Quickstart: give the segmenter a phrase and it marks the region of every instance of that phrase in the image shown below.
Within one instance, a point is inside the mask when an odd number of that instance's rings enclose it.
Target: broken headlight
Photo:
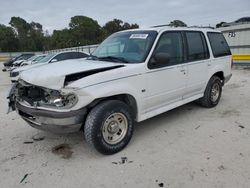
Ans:
[[[70,108],[74,106],[77,102],[78,100],[77,96],[73,93],[65,94],[60,94],[60,93],[56,91],[51,91],[53,92],[49,92],[51,93],[46,97],[48,102],[46,102],[50,105],[52,105],[59,108]]]
[[[17,85],[17,97],[18,101],[22,101],[34,106],[38,107],[39,106],[43,107],[58,108],[65,108],[65,109],[73,107],[78,101],[78,99],[77,95],[71,92],[61,92],[57,90],[54,90],[33,85],[27,83],[21,80],[20,79]]]

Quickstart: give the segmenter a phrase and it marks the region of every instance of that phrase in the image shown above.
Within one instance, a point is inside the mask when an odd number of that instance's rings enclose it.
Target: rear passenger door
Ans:
[[[162,112],[165,110],[158,108],[165,107],[171,104],[182,100],[186,85],[186,66],[184,62],[184,50],[182,33],[178,31],[164,32],[159,39],[148,65],[149,70],[146,75],[147,87],[146,89],[147,95],[145,103],[146,105],[146,112],[157,110]]]
[[[204,32],[194,31],[185,31],[185,39],[186,53],[187,77],[187,85],[183,99],[186,99],[190,97],[198,95],[203,93],[206,86],[207,79],[208,75],[209,57],[209,53],[207,44],[206,39],[203,33]]]

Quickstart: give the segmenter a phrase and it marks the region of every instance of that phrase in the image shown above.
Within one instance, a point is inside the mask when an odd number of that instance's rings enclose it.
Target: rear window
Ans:
[[[212,50],[214,57],[219,57],[231,55],[230,49],[222,33],[208,32],[208,36]]]
[[[209,58],[208,50],[206,42],[204,36],[201,32],[186,32],[186,36],[188,49],[188,60],[191,61],[201,60]]]

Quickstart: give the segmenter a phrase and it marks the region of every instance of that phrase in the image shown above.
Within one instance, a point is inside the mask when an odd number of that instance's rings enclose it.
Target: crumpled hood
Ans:
[[[104,68],[110,68],[119,66],[124,65],[119,63],[114,63],[102,61],[97,61],[82,59],[74,59],[72,60],[67,60],[59,62],[51,63],[44,66],[42,66],[30,69],[21,73],[20,78],[21,79],[31,84],[47,88],[58,90],[62,88],[63,88],[65,79],[66,76],[71,75],[76,73],[87,72],[93,70],[98,70]]]

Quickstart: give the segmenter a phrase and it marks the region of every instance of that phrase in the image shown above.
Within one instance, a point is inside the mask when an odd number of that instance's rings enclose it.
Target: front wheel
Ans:
[[[203,106],[209,108],[215,107],[219,102],[221,97],[222,91],[222,83],[220,78],[216,76],[213,76],[209,81],[207,85],[206,89],[204,93],[204,95],[200,100],[199,98],[199,103]]]
[[[122,150],[129,142],[132,136],[134,127],[134,121],[132,111],[129,106],[124,103],[120,101],[115,100],[106,101],[102,102],[93,108],[88,115],[85,124],[84,128],[84,132],[86,140],[90,145],[94,146],[96,150],[103,154],[113,154],[118,152]]]

